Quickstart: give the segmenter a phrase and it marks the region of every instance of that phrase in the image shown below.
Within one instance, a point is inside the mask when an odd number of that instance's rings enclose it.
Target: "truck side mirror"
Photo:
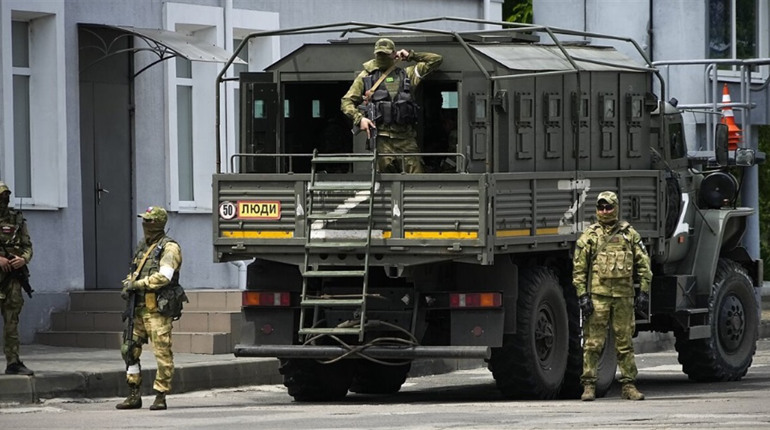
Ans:
[[[715,132],[715,143],[714,148],[716,161],[719,166],[726,166],[728,163],[728,125],[720,123],[716,125]]]

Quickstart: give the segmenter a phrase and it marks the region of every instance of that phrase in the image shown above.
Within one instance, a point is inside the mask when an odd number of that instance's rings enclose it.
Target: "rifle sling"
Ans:
[[[378,87],[386,78],[396,67],[399,61],[395,61],[393,65],[384,72],[381,76],[373,85],[364,95],[364,102],[368,102],[371,96],[376,90]]]

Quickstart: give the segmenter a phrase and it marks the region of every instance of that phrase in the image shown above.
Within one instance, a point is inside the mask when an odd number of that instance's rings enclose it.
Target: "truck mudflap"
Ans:
[[[364,357],[380,359],[413,359],[436,358],[472,359],[489,359],[491,355],[491,348],[487,346],[415,346],[405,347],[365,346],[346,348],[340,346],[294,345],[245,345],[239,344],[235,346],[234,353],[235,357],[268,357],[291,358],[320,359],[349,358],[354,359]]]

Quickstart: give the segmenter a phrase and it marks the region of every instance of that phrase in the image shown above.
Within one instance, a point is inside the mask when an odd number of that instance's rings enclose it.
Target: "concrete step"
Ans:
[[[126,303],[120,296],[120,290],[70,291],[70,308],[66,311],[56,311],[52,313],[50,330],[37,333],[36,342],[44,345],[101,348],[121,348],[123,327],[122,314]],[[192,290],[186,292],[190,302],[185,304],[182,317],[173,323],[174,329],[172,342],[174,351],[207,354],[219,354],[232,353],[234,345],[240,339],[241,319],[240,309],[242,293],[238,290]]]
[[[189,302],[184,305],[185,311],[203,310],[208,311],[229,311],[240,312],[241,302],[241,290],[186,290]],[[125,302],[120,295],[120,290],[90,290],[88,291],[73,291],[69,293],[70,299],[70,310],[75,311],[122,311],[125,307]]]
[[[37,333],[35,342],[39,344],[53,346],[90,348],[115,349],[119,355],[122,342],[122,331],[43,331]],[[174,331],[172,335],[172,351],[180,353],[216,354],[231,354],[233,350],[233,341],[230,333],[222,333],[178,332]],[[150,344],[144,347],[152,348]]]

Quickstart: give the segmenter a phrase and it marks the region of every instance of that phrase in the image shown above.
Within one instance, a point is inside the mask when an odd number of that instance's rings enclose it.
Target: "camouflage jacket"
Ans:
[[[585,230],[576,243],[573,264],[573,283],[579,296],[587,293],[589,288],[587,284],[590,273],[590,293],[606,296],[617,297],[634,297],[634,290],[633,286],[635,279],[639,283],[642,291],[649,292],[652,275],[649,256],[638,232],[628,222],[620,221],[617,225],[617,233],[613,235],[616,226],[603,227],[600,223],[594,223]]]
[[[6,213],[0,215],[0,255],[9,259],[15,256],[23,257],[29,264],[33,254],[32,244],[25,220],[21,211],[9,208]],[[0,271],[0,282],[7,276],[5,272]]]
[[[155,291],[167,285],[176,285],[179,281],[179,275],[182,262],[182,258],[181,249],[177,242],[167,236],[163,236],[154,246],[155,250],[152,251],[135,279],[143,283],[146,291]],[[142,238],[137,247],[133,260],[133,265],[138,266],[147,250],[149,245]],[[129,278],[133,274],[128,274]]]
[[[353,121],[354,126],[358,127],[363,115],[356,107],[363,102],[365,84],[363,79],[377,70],[376,61],[372,59],[362,64],[364,69],[355,79],[348,91],[341,99],[341,109],[344,114]],[[419,85],[422,79],[441,65],[443,57],[437,54],[411,51],[407,61],[414,61],[418,63],[405,68],[406,76],[410,79],[412,91]],[[412,125],[403,125],[391,124],[389,125],[378,126],[378,134],[395,138],[403,138],[416,137],[416,132]],[[397,86],[393,88],[387,87],[390,92],[397,91]],[[388,87],[388,83],[383,82]]]

